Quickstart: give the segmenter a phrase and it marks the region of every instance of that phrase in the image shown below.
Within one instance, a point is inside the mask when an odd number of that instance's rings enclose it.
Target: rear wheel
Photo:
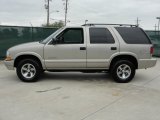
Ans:
[[[20,79],[25,82],[35,82],[37,81],[40,74],[42,70],[41,66],[40,66],[36,60],[29,59],[25,59],[21,61],[18,65],[16,71],[17,71],[17,75],[19,78]]]
[[[112,67],[111,70],[111,74],[114,80],[119,83],[125,83],[129,82],[134,78],[135,74],[135,67],[133,63],[127,60],[121,60],[117,61]]]

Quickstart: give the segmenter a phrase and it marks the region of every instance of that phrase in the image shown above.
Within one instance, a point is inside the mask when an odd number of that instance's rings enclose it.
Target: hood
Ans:
[[[21,54],[23,55],[24,54],[34,54],[32,53],[36,54],[41,55],[43,56],[43,52],[44,44],[42,44],[38,42],[28,42],[30,43],[26,43],[15,46],[9,49],[7,52],[13,59],[17,56]]]
[[[21,50],[25,49],[23,50],[31,50],[33,48],[38,47],[44,45],[39,43],[40,42],[28,42],[30,43],[26,43],[20,44],[12,47],[7,51],[12,51],[21,49]]]

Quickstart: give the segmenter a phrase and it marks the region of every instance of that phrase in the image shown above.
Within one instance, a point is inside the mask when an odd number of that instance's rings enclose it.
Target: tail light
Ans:
[[[150,49],[150,54],[154,55],[153,54],[154,50],[153,45]]]

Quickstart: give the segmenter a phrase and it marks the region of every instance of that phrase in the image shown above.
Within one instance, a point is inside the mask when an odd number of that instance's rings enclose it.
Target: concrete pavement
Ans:
[[[34,83],[24,83],[19,80],[16,75],[15,71],[8,71],[3,64],[0,64],[0,120],[65,120],[160,120],[160,60],[159,58],[156,67],[145,70],[137,70],[136,76],[130,83],[124,84],[115,83],[108,74],[102,73],[82,73],[76,72],[66,73],[46,73],[42,76],[38,82]]]

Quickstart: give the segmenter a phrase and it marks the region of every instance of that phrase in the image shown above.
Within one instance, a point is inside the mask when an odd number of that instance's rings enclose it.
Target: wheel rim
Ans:
[[[29,63],[25,64],[24,64],[21,69],[21,73],[23,76],[24,77],[28,79],[30,79],[34,77],[36,73],[36,69],[35,69],[34,65],[33,65]]]
[[[126,65],[127,64],[124,64],[120,65],[117,69],[117,73],[118,77],[124,80],[130,77],[131,73],[131,69],[130,66]]]

